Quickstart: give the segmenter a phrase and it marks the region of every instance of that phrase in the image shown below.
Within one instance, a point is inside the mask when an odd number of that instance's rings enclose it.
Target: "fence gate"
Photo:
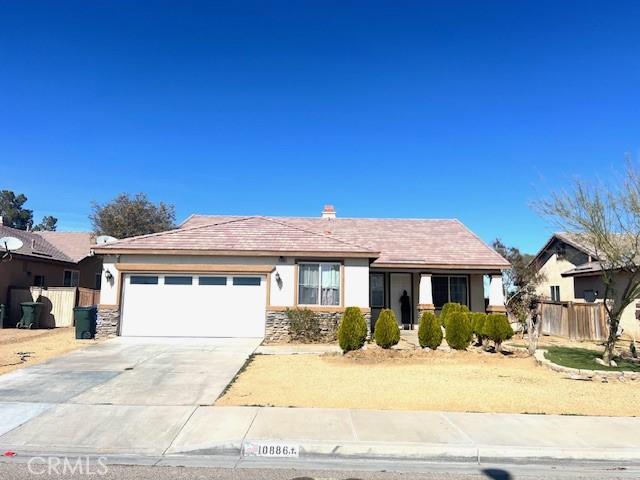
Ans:
[[[542,324],[542,334],[561,336],[576,340],[605,340],[608,335],[608,329],[605,309],[603,303],[590,303],[556,302],[542,301],[540,305]]]

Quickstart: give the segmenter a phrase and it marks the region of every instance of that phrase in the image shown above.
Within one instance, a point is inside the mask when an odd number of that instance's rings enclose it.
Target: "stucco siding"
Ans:
[[[369,308],[369,263],[368,259],[345,259],[344,266],[344,306],[357,306],[363,308]]]
[[[570,270],[576,266],[565,259],[558,259],[557,255],[553,252],[539,270],[545,275],[545,280],[537,287],[536,292],[544,298],[551,298],[550,286],[560,286],[560,301],[571,301],[575,299],[573,278],[569,277],[562,277],[561,274]]]
[[[470,310],[474,312],[484,312],[485,310],[484,278],[484,275],[470,275],[469,278]]]

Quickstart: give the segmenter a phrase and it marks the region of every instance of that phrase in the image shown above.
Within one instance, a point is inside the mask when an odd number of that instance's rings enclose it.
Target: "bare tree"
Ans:
[[[537,286],[545,279],[544,274],[537,269],[531,263],[533,256],[522,252],[516,247],[505,245],[499,238],[492,243],[493,248],[501,255],[510,262],[512,267],[503,271],[503,283],[505,288],[506,306],[508,311],[523,327],[523,336],[525,324],[528,337],[528,350],[531,355],[535,352],[539,335],[540,325],[538,311],[539,297],[536,291]]]
[[[535,204],[538,210],[562,229],[580,235],[582,240],[591,247],[596,254],[592,268],[599,273],[604,287],[603,301],[607,313],[609,331],[603,356],[604,363],[610,364],[613,358],[621,316],[625,308],[640,296],[640,174],[632,163],[628,163],[625,177],[612,185],[590,184],[576,179],[571,189],[553,193],[550,198]]]

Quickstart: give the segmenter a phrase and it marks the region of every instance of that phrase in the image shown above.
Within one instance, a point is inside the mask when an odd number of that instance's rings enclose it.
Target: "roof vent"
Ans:
[[[333,205],[329,204],[325,204],[321,216],[323,218],[331,219],[336,218],[336,211]]]

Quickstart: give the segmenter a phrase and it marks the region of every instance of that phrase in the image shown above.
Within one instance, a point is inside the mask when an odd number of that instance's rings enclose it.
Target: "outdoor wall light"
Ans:
[[[113,275],[107,268],[105,271],[105,277],[110,283],[113,279]]]
[[[279,272],[276,272],[275,277],[276,282],[279,288],[281,289],[282,287],[282,280],[280,275]]]

